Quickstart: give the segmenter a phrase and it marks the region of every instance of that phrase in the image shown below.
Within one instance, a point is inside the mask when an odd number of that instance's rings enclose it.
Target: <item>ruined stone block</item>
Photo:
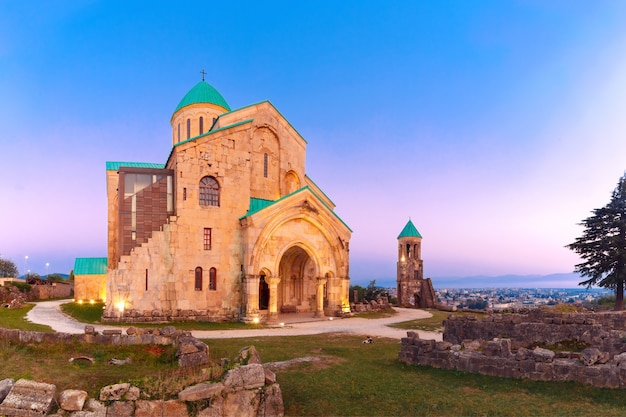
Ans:
[[[80,390],[69,389],[63,391],[59,394],[58,401],[60,408],[67,411],[82,411],[84,405],[88,395],[87,392]]]
[[[239,388],[250,389],[262,387],[265,383],[265,372],[262,365],[258,364],[249,364],[251,365],[246,365],[230,370],[226,375],[223,382],[226,387],[231,388]]]
[[[252,417],[256,417],[258,414],[259,406],[261,402],[261,391],[257,390],[241,390],[239,391],[231,392],[225,397],[222,406],[223,412],[225,416]]]
[[[124,383],[120,384],[116,384],[107,386],[102,388],[100,392],[100,396],[99,397],[100,401],[117,401],[122,399],[125,394],[129,391],[130,387],[130,383]]]
[[[10,378],[7,378],[0,381],[0,404],[1,404],[15,384],[14,380]]]
[[[225,387],[223,383],[202,383],[186,388],[178,394],[179,400],[184,401],[196,401],[205,399],[209,399],[215,397],[220,396]]]
[[[56,385],[37,382],[24,379],[19,379],[13,386],[0,406],[0,415],[15,416],[41,416],[49,413],[51,409],[56,391]]]
[[[554,358],[555,354],[553,351],[547,349],[536,347],[532,350],[532,356],[536,362],[552,362]]]
[[[152,417],[171,416],[184,417],[188,415],[186,402],[176,400],[162,401],[164,400],[151,401],[141,400],[135,402],[135,406],[134,417]]]
[[[127,401],[113,401],[106,409],[106,417],[132,417],[135,409],[134,403]]]

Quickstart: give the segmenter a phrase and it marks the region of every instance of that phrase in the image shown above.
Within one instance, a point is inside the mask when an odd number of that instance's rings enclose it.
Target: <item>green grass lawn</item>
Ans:
[[[24,306],[18,309],[0,308],[0,327],[2,328],[46,332],[54,332],[50,326],[31,323],[25,317],[29,310],[30,310],[35,306],[32,304],[25,304]]]
[[[437,331],[443,330],[443,320],[447,319],[451,315],[472,315],[481,316],[481,313],[453,312],[448,312],[432,309],[425,309],[432,314],[432,317],[428,318],[412,320],[391,324],[388,326],[390,327],[408,330]]]
[[[320,361],[303,363],[275,372],[284,396],[286,416],[500,416],[504,417],[547,416],[626,416],[626,398],[622,390],[598,389],[577,383],[539,382],[491,377],[403,364],[397,358],[401,346],[398,340],[375,338],[373,344],[363,344],[361,336],[328,334],[311,336],[242,338],[236,339],[204,340],[209,345],[211,359],[216,362],[223,358],[234,358],[242,346],[255,345],[264,362],[281,361],[308,356],[320,357]],[[94,398],[102,386],[122,382],[131,382],[155,398],[171,398],[183,387],[194,383],[200,378],[198,370],[181,370],[176,366],[173,347],[164,349],[144,346],[109,346],[72,343],[52,345],[47,344],[31,345],[0,340],[0,376],[17,379],[24,378],[56,384],[58,391],[69,388],[84,389]],[[108,359],[132,357],[132,364],[123,366],[107,365]],[[68,363],[69,358],[82,355],[93,357],[97,363],[92,365],[83,361]],[[213,366],[212,373],[217,374],[218,370]]]
[[[320,356],[326,359],[320,363],[305,363],[276,373],[284,395],[286,416],[591,416],[626,416],[626,399],[620,390],[597,389],[573,383],[539,382],[498,378],[430,368],[404,365],[397,358],[400,345],[398,340],[378,339],[371,345],[361,343],[362,337],[342,335],[322,335],[281,338],[262,338],[206,341],[214,352],[221,354],[235,351],[245,344],[254,344],[264,362],[285,360],[296,357]]]

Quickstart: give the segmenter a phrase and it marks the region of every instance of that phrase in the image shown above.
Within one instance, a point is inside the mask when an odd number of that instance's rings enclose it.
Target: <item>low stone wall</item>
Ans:
[[[366,300],[356,303],[351,303],[350,306],[351,312],[356,313],[366,312],[371,311],[377,311],[390,309],[392,307],[389,302],[387,297],[382,297],[375,300],[368,301]]]
[[[414,332],[408,332],[408,337],[402,339],[402,345],[399,357],[405,363],[415,365],[424,365],[438,368],[471,372],[501,377],[527,379],[543,381],[574,381],[604,388],[626,388],[626,354],[617,355],[611,358],[593,347],[579,354],[565,353],[556,353],[550,350],[537,347],[533,349],[520,348],[516,351],[511,351],[511,343],[509,339],[492,340],[476,346],[476,351],[471,348],[472,341],[457,345],[446,342],[436,342],[432,340],[421,340]]]
[[[550,345],[565,341],[579,341],[614,355],[626,351],[626,314],[622,312],[582,313],[564,313],[546,312],[536,309],[517,313],[505,314],[490,314],[479,320],[476,316],[451,316],[444,321],[443,340],[457,345],[464,340],[491,340],[495,338],[506,338],[511,340],[512,348],[527,347],[533,345],[545,344]]]
[[[232,367],[220,381],[206,381],[186,388],[179,392],[176,399],[154,400],[141,393],[140,389],[127,383],[111,385],[101,389],[98,399],[88,397],[88,393],[82,390],[69,389],[58,393],[55,385],[22,379],[15,381],[9,378],[0,381],[0,415],[12,416],[97,417],[117,416],[122,417],[144,417],[167,416],[186,417],[192,415],[198,417],[227,417],[231,416],[254,417],[282,417],[284,413],[282,393],[275,374],[268,368],[264,367],[254,347],[248,347],[241,350]],[[124,335],[121,330],[106,330],[101,333],[95,332],[92,326],[86,326],[84,334],[47,333],[0,329],[0,339],[32,343],[43,342],[73,342],[125,344],[176,344],[178,363],[181,367],[206,365],[209,361],[208,346],[188,333],[177,330],[170,325],[161,329],[153,329],[149,332],[130,327]],[[93,361],[93,358],[81,357],[76,359]],[[116,364],[129,365],[125,360]]]
[[[96,343],[103,344],[126,345],[142,344],[149,345],[172,345],[178,337],[189,336],[190,332],[183,332],[174,328],[173,326],[167,326],[161,329],[136,329],[131,326],[124,335],[121,329],[105,330],[101,333],[95,331],[93,326],[85,326],[85,334],[50,333],[0,328],[0,339],[16,342],[35,343],[50,342],[48,343],[67,342]]]
[[[104,311],[102,318],[102,322],[109,323],[165,323],[174,321],[187,322],[194,322],[198,321],[207,322],[234,322],[239,321],[240,316],[238,311],[210,310],[150,310],[142,311],[129,309],[121,313],[114,311]]]
[[[58,283],[54,283],[47,285],[31,285],[31,291],[35,300],[42,300],[54,298],[67,298],[72,296],[74,292],[74,283],[69,283],[60,282]]]
[[[232,416],[245,417],[281,417],[285,414],[280,386],[276,382],[275,374],[261,364],[247,364],[228,371],[222,381],[211,383],[201,383],[187,388],[180,392],[177,399],[165,400],[147,400],[138,388],[126,383],[107,386],[101,389],[98,399],[88,397],[88,393],[82,390],[69,389],[57,393],[56,385],[22,379],[15,381],[8,379],[0,380],[0,415],[12,416],[97,417],[115,416],[120,417],[144,417],[167,416],[185,417],[192,415],[199,417],[228,417]]]
[[[546,313],[538,310],[512,314],[493,314],[480,320],[474,316],[450,316],[444,323],[444,341],[421,340],[416,332],[408,332],[407,337],[402,339],[402,345],[399,355],[400,360],[408,364],[423,365],[439,368],[479,373],[493,376],[548,381],[574,381],[606,388],[626,388],[626,346],[625,315],[621,313]],[[568,346],[574,344],[587,347],[580,352],[548,350],[545,346]]]
[[[13,303],[19,306],[23,303],[33,300],[33,296],[28,292],[22,293],[18,288],[14,286],[9,283],[6,283],[5,286],[0,286],[0,303],[2,307],[8,307]]]

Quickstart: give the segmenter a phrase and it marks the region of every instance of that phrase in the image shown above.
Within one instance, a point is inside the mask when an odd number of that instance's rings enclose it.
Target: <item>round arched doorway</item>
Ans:
[[[279,312],[303,312],[315,310],[315,293],[316,295],[315,281],[317,270],[314,260],[311,257],[302,247],[297,246],[293,246],[284,253],[280,261],[279,268],[279,275],[281,280],[278,286],[277,297],[277,306]]]

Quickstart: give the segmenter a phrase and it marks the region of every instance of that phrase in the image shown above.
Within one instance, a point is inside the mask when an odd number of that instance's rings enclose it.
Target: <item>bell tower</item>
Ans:
[[[421,258],[421,245],[422,237],[410,219],[401,232],[398,237],[397,285],[397,292],[398,306],[402,307],[417,308],[432,308],[436,306],[436,298],[430,277],[424,280],[423,275],[423,261]]]

